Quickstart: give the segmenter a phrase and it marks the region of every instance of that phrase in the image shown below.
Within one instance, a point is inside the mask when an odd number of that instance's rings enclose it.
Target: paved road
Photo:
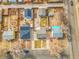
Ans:
[[[76,13],[74,12],[76,12],[75,8],[76,10],[75,1],[76,0],[68,0],[67,2],[68,8],[68,17],[71,27],[72,31],[71,29],[71,35],[72,39],[71,44],[72,47],[71,47],[73,51],[72,53],[74,54],[71,54],[73,59],[78,59],[79,58],[78,55],[79,57],[78,50],[78,46],[79,40],[78,42],[79,37],[77,25],[76,17]],[[71,1],[72,1],[74,2],[72,3]]]
[[[62,54],[64,55],[58,57],[50,55],[49,51],[45,50],[41,50],[39,51],[33,51],[33,55],[37,58],[35,59],[70,59],[66,54]],[[65,51],[69,53],[67,50]],[[69,51],[69,48],[68,49]]]
[[[33,4],[27,5],[29,4],[25,5],[16,5],[18,6],[14,5],[0,5],[0,8],[5,8],[3,9],[8,8],[37,8],[38,7],[39,8],[44,7],[42,8],[53,7],[63,7],[65,5],[62,3],[59,3],[55,4]]]
[[[49,51],[45,50],[41,50],[39,51],[33,51],[33,55],[37,58],[35,59],[57,59],[55,57],[51,56],[50,57]]]

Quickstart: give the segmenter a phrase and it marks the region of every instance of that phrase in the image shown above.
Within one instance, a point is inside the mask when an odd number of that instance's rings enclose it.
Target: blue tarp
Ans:
[[[16,0],[9,0],[9,2],[16,2]]]
[[[20,33],[21,39],[30,39],[30,26],[28,25],[24,25],[20,27]]]
[[[3,34],[3,39],[8,40],[16,39],[15,38],[15,36],[13,31],[4,31]]]
[[[25,9],[24,13],[24,17],[28,19],[32,19],[33,17],[32,13],[32,9]]]
[[[60,26],[52,26],[52,33],[54,38],[63,38],[63,34],[62,30]]]

